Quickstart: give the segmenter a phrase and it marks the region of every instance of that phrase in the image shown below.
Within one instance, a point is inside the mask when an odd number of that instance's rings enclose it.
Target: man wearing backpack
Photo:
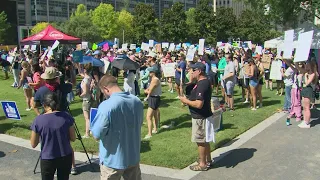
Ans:
[[[59,103],[59,111],[68,111],[68,109],[67,94],[71,92],[72,90],[72,85],[68,83],[63,83],[59,84],[58,82],[58,78],[63,74],[54,67],[47,67],[44,72],[41,76],[42,79],[45,80],[45,85],[39,88],[34,97],[34,103],[33,108],[37,115],[40,115],[39,109],[37,108],[41,108],[43,103],[44,97],[47,93],[49,93],[53,92],[57,94]],[[73,153],[73,157],[71,173],[72,174],[74,175],[77,174],[75,167],[74,155]]]

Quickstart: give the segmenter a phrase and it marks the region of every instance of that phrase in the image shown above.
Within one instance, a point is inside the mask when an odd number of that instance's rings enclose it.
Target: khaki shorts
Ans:
[[[121,176],[122,176],[124,180],[142,180],[141,175],[140,165],[139,164],[134,166],[129,167],[126,169],[120,169],[122,170],[110,168],[103,165],[100,165],[101,176],[101,180],[120,180]]]
[[[206,130],[205,132],[206,119],[196,119],[192,118],[192,135],[191,140],[192,142],[201,143],[206,143]]]
[[[90,112],[91,105],[91,101],[85,100],[83,100],[82,106],[82,110],[85,111]]]

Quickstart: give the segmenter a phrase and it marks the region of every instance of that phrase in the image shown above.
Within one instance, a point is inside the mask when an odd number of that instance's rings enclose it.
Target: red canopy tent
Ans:
[[[65,34],[59,31],[50,25],[48,25],[45,29],[37,34],[34,35],[24,39],[19,43],[22,45],[52,45],[56,39],[57,40],[61,43],[59,44],[79,44],[81,43],[81,39],[80,38],[76,38]]]

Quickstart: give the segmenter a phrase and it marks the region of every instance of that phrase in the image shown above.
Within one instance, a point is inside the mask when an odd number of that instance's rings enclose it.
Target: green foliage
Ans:
[[[194,8],[190,8],[189,10],[185,12],[186,16],[186,20],[187,30],[186,35],[187,33],[188,37],[187,41],[189,42],[191,41],[192,43],[196,43],[198,40],[198,38],[196,34],[197,34],[198,29],[196,24],[195,13],[196,9]]]
[[[156,39],[157,35],[157,24],[156,15],[154,9],[151,5],[140,3],[135,6],[133,14],[134,14],[134,20],[133,27],[135,35],[135,41],[138,43],[145,42],[149,40],[150,39]]]
[[[166,9],[165,9],[161,19],[160,20],[160,34],[161,40],[171,42],[177,43],[184,42],[187,40],[187,35],[186,30],[187,32],[186,15],[184,9],[184,5],[180,2],[173,4],[172,8]]]
[[[197,28],[194,34],[197,39],[203,38],[206,39],[206,44],[215,44],[216,40],[216,36],[215,19],[213,10],[212,6],[209,5],[210,0],[200,0],[195,10],[195,24]]]
[[[125,42],[122,42],[124,43],[126,42],[133,43],[134,36],[133,25],[133,19],[134,19],[133,15],[129,12],[125,10],[123,10],[119,12],[117,20],[118,31],[117,32],[117,36],[121,41],[122,39],[123,38],[119,38],[123,36],[123,29],[124,31],[124,36]]]
[[[3,10],[0,14],[0,43],[3,43],[5,40],[5,38],[8,32],[7,32],[10,27],[10,25],[7,21],[7,16],[5,12]]]
[[[116,24],[117,18],[117,14],[114,10],[114,7],[110,4],[101,3],[101,4],[92,11],[91,18],[93,25],[94,25],[98,28],[101,35],[103,39],[112,39],[117,33],[117,22]]]
[[[84,41],[95,42],[101,40],[101,37],[98,29],[91,21],[90,13],[87,11],[85,5],[81,4],[80,3],[77,7],[76,11],[72,14],[69,21],[67,21],[61,25],[62,30],[66,33],[80,38]]]
[[[40,22],[38,23],[34,26],[32,27],[31,31],[31,35],[37,34],[38,33],[45,29],[49,24],[50,23],[44,22]]]
[[[236,36],[237,36],[235,32],[237,27],[236,26],[236,17],[233,12],[233,9],[231,8],[219,7],[221,8],[218,8],[216,13],[217,15],[215,21],[215,26],[217,33],[217,40],[220,41],[226,42],[228,39],[232,37],[237,38]]]

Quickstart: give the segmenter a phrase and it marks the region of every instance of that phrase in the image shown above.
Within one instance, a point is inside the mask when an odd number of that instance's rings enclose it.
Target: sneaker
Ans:
[[[174,99],[180,99],[180,97],[178,96]]]
[[[158,132],[159,131],[153,130],[152,129],[152,134],[157,134]]]
[[[90,137],[88,135],[84,135],[83,137],[82,135],[82,139],[88,139]]]
[[[143,138],[146,140],[150,139],[152,136],[148,135],[147,135]]]
[[[256,111],[258,109],[254,108],[251,108],[252,111]]]
[[[289,126],[291,125],[290,120],[291,119],[287,119],[286,121],[286,125]]]
[[[247,100],[244,102],[242,103],[246,104],[250,102]]]
[[[278,93],[277,91],[275,95],[279,95],[279,91]]]
[[[31,108],[27,108],[26,111],[31,111]]]
[[[77,168],[72,168],[70,172],[71,175],[76,175],[78,173],[76,169]]]
[[[170,93],[173,93],[175,91],[171,90]]]
[[[310,128],[310,124],[306,124],[306,122],[305,121],[301,122],[298,126],[298,127],[303,128]]]

